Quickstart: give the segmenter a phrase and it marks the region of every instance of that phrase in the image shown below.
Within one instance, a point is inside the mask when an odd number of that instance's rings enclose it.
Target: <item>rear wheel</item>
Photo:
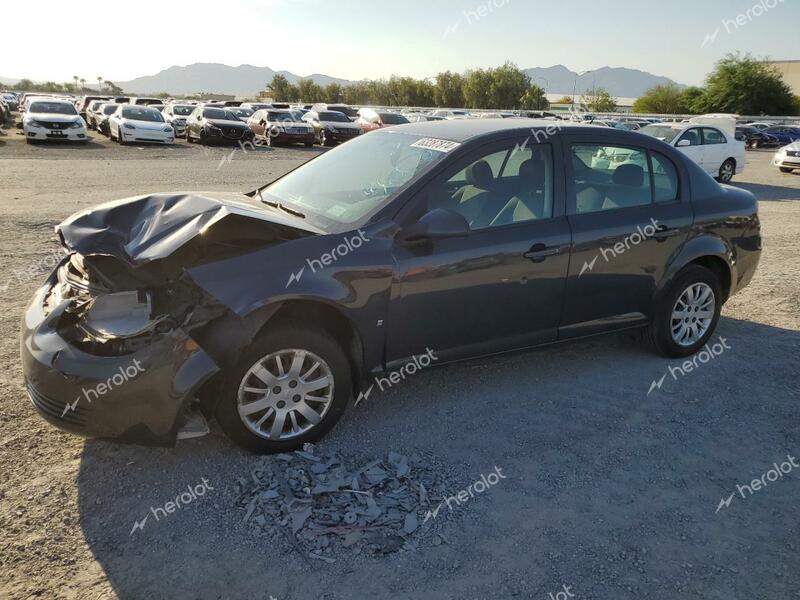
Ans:
[[[721,165],[717,179],[721,183],[729,183],[732,179],[735,172],[735,168],[736,164],[734,159],[729,158]]]
[[[679,273],[662,298],[654,308],[653,319],[648,331],[648,336],[651,343],[658,352],[666,356],[675,358],[689,356],[702,348],[714,332],[718,323],[722,304],[721,284],[715,274],[707,268],[697,265],[691,265]]]
[[[205,146],[209,144],[208,143],[207,137],[204,131],[202,130],[201,129],[199,136],[199,140],[201,145]]]
[[[222,388],[221,398],[216,410],[216,418],[225,432],[234,442],[248,450],[259,453],[285,452],[302,448],[303,444],[317,440],[332,428],[344,412],[352,392],[352,380],[349,362],[344,352],[334,339],[325,333],[304,328],[301,324],[292,323],[260,336],[240,358],[238,363],[226,375]]]
[[[326,134],[324,130],[322,130],[319,137],[321,146],[325,147],[329,146],[329,141]]]

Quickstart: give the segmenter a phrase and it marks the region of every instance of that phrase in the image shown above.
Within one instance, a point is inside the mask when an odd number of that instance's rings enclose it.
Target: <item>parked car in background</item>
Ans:
[[[406,124],[410,121],[399,113],[378,110],[370,108],[363,108],[358,110],[358,117],[355,122],[361,129],[364,134],[385,127],[396,125]]]
[[[227,108],[199,106],[189,116],[186,123],[186,138],[188,142],[198,141],[205,146],[213,143],[233,143],[243,141],[252,141],[254,135],[250,128]]]
[[[308,147],[312,147],[317,139],[317,133],[311,124],[302,120],[295,111],[287,109],[262,109],[254,113],[247,121],[248,127],[253,131],[254,135],[265,140],[267,146],[296,143],[301,143]]]
[[[255,111],[263,109],[273,108],[271,103],[254,102],[250,103],[242,103],[239,108],[246,108]]]
[[[91,129],[96,129],[95,114],[99,107],[109,100],[92,100],[89,104],[86,110],[85,120],[88,128]]]
[[[128,101],[129,104],[134,105],[139,105],[143,106],[152,105],[163,105],[163,99],[159,98],[149,97],[131,97]]]
[[[333,103],[329,104],[323,103],[317,103],[308,108],[319,113],[320,112],[325,112],[336,111],[346,115],[350,121],[354,121],[357,119],[358,115],[357,111],[352,107],[348,105],[340,103]]]
[[[745,125],[736,127],[736,139],[745,143],[746,148],[756,149],[762,147],[774,146],[779,145],[779,139],[763,130],[750,126]]]
[[[616,129],[567,125],[550,135],[541,121],[479,120],[417,124],[359,137],[248,193],[154,193],[84,209],[57,226],[57,236],[68,253],[35,293],[23,317],[20,350],[26,391],[40,415],[56,427],[82,435],[161,445],[172,445],[193,410],[215,419],[232,441],[253,452],[290,452],[323,437],[374,379],[412,363],[437,365],[625,330],[640,331],[658,354],[677,359],[695,354],[712,342],[723,305],[752,281],[762,250],[757,198],[749,191],[718,185],[686,155],[652,138]],[[94,389],[135,362],[140,369],[126,385],[107,386],[100,402],[74,404],[84,389]],[[632,164],[593,168],[583,157],[629,149],[643,156]],[[304,267],[312,257],[327,257],[337,245],[351,249],[311,270]],[[624,250],[603,261],[597,258],[615,246]],[[660,177],[650,170],[651,163],[663,167]]]
[[[790,144],[796,141],[800,141],[800,128],[782,125],[775,125],[777,126],[772,126],[762,129],[763,132],[772,136],[776,139],[778,144]]]
[[[117,110],[108,118],[109,137],[118,141],[120,145],[136,142],[171,144],[175,142],[175,132],[171,125],[166,123],[163,116],[159,110],[145,105],[119,104]]]
[[[401,114],[411,123],[425,122],[433,120],[433,118],[429,116],[419,112],[402,112]]]
[[[439,117],[448,120],[469,118],[470,116],[468,112],[463,110],[453,110],[439,109],[431,112],[431,117]]]
[[[247,122],[248,120],[254,113],[253,109],[238,107],[230,107],[228,110],[244,122]]]
[[[744,142],[737,140],[732,136],[715,127],[691,123],[662,123],[647,126],[639,130],[640,133],[654,137],[671,145],[690,158],[721,183],[729,183],[734,175],[742,173],[746,163]]]
[[[194,105],[178,103],[169,103],[162,111],[165,121],[174,127],[176,137],[185,137],[186,123],[189,116],[196,108]]]
[[[515,114],[507,112],[483,112],[478,116],[483,119],[490,118],[515,118],[516,116]]]
[[[303,115],[302,120],[310,124],[314,129],[318,143],[323,146],[330,146],[347,141],[356,137],[362,133],[361,129],[357,124],[352,122],[345,114],[337,111],[323,111],[319,112],[312,110]]]
[[[70,100],[47,99],[37,99],[29,104],[22,120],[22,126],[24,134],[28,143],[39,141],[77,141],[84,142],[88,141],[85,121],[79,114],[74,104]]]
[[[18,98],[14,93],[7,92],[2,93],[2,98],[5,102],[8,107],[11,111],[17,111],[19,106]]]
[[[109,124],[109,117],[116,112],[119,107],[119,104],[113,102],[109,102],[101,105],[99,109],[95,113],[95,128],[102,134],[110,137]]]
[[[0,97],[0,128],[2,128],[6,121],[10,120],[11,110],[4,98]]]
[[[777,125],[776,123],[768,122],[752,122],[745,124],[757,129],[762,130],[769,128],[769,127],[773,127]]]
[[[800,142],[794,142],[779,149],[774,156],[773,161],[773,165],[778,167],[781,172],[786,173],[790,173],[796,170],[800,170]]]
[[[76,107],[80,115],[85,119],[87,110],[92,101],[100,100],[102,101],[106,101],[110,100],[111,96],[99,95],[85,95],[75,102]]]

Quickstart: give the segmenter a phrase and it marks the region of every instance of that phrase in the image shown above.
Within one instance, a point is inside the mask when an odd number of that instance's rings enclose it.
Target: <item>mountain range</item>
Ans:
[[[191,94],[203,92],[244,96],[252,96],[263,90],[276,74],[284,75],[290,83],[296,84],[302,77],[287,71],[275,71],[271,68],[248,65],[231,66],[217,63],[196,63],[184,66],[172,66],[154,75],[144,76],[128,81],[112,81],[130,94],[152,94],[163,92],[174,94]],[[637,98],[649,88],[659,84],[674,83],[671,79],[635,69],[605,67],[579,74],[562,65],[524,69],[534,83],[543,87],[550,94],[573,94],[580,94],[595,86],[604,88],[614,97]],[[332,83],[347,85],[354,82],[348,80],[317,73],[305,76],[322,86]],[[0,82],[10,85],[17,81],[0,77]]]

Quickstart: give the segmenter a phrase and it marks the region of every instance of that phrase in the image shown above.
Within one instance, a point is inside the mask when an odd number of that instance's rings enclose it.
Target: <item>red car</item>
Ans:
[[[389,126],[404,124],[409,123],[408,119],[399,114],[387,111],[382,111],[369,108],[363,108],[358,111],[358,116],[356,123],[361,129],[364,134],[374,130]]]

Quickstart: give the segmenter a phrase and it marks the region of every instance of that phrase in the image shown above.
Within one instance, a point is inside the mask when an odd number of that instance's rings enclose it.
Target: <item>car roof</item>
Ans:
[[[559,131],[565,133],[579,131],[585,131],[591,125],[585,125],[564,121],[556,121],[544,119],[470,119],[435,121],[427,121],[400,125],[402,132],[422,136],[439,138],[457,142],[465,142],[472,139],[502,132],[528,134],[533,129],[544,129],[557,127]],[[608,131],[608,128],[594,126],[594,129]]]

